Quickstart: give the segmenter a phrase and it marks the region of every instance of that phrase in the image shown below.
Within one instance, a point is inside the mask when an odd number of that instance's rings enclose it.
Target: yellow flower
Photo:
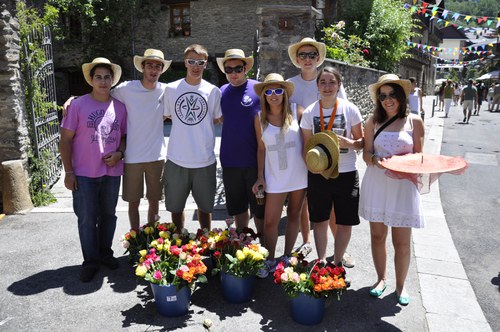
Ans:
[[[140,250],[139,252],[141,256],[141,257],[145,257],[147,253],[147,250],[143,249],[144,250]]]
[[[130,235],[132,238],[136,238],[137,235],[135,231],[133,230],[130,231]]]
[[[143,277],[145,276],[147,272],[147,268],[145,266],[139,265],[136,269],[135,274],[137,275],[135,276]]]
[[[150,226],[149,226],[145,228],[144,231],[146,235],[149,235],[153,233],[154,232],[154,228]]]
[[[176,238],[176,245],[180,247],[182,244],[182,239],[178,238],[177,240]]]
[[[162,231],[160,231],[159,235],[160,237],[165,239],[169,238],[169,236],[168,232]]]
[[[243,250],[237,250],[236,254],[236,258],[240,261],[243,261],[244,260],[246,256],[245,255],[242,251]]]
[[[305,273],[301,273],[300,276],[299,275],[301,281],[305,281],[307,279],[307,275]]]

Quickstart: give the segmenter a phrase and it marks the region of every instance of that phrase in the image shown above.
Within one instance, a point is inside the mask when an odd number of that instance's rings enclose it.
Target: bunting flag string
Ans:
[[[486,54],[490,54],[493,52],[488,47],[492,48],[497,43],[493,43],[477,45],[465,47],[448,48],[440,47],[430,45],[415,43],[416,42],[407,41],[407,46],[411,47],[425,51],[435,55],[438,54],[450,54],[454,56],[458,56],[460,54],[464,55],[475,54],[479,56]]]
[[[430,4],[427,2],[419,0],[413,0],[413,5],[405,4],[405,8],[410,10],[412,13],[416,13],[423,16],[428,17],[432,20],[437,20],[437,22],[442,24],[446,27],[450,25],[458,29],[464,29],[464,26],[453,22],[461,21],[463,20],[467,24],[474,22],[480,25],[485,24],[489,27],[493,22],[496,22],[495,27],[496,28],[500,27],[500,17],[492,17],[468,15],[455,12],[440,8],[434,4]],[[450,16],[450,20],[446,19]]]

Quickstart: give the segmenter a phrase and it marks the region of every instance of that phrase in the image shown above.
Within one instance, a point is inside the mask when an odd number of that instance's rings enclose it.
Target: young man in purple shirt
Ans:
[[[253,215],[257,231],[262,235],[264,224],[264,206],[257,204],[255,196],[252,191],[252,187],[257,178],[257,142],[254,125],[254,117],[260,110],[260,98],[254,93],[254,85],[260,82],[251,79],[247,79],[246,74],[252,69],[254,61],[252,57],[246,57],[243,51],[239,49],[228,49],[223,58],[217,58],[218,67],[224,72],[229,83],[221,87],[222,96],[221,101],[221,106],[223,117],[223,125],[221,138],[220,159],[223,171],[223,179],[226,196],[226,205],[229,215],[234,217],[237,228],[247,227],[249,222],[248,205]]]

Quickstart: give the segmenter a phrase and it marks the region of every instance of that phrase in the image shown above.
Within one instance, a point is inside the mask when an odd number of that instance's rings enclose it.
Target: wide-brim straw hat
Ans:
[[[310,45],[315,47],[318,51],[320,57],[316,67],[318,67],[322,65],[325,59],[326,55],[326,45],[311,38],[307,37],[295,44],[291,44],[288,48],[288,52],[290,59],[294,65],[298,68],[301,66],[298,64],[297,57],[298,57],[297,52],[299,48],[305,45]]]
[[[224,70],[224,63],[228,60],[240,60],[245,62],[246,63],[245,68],[247,72],[251,70],[253,66],[255,60],[251,57],[245,57],[244,51],[240,49],[228,49],[228,51],[227,49],[223,58],[216,58],[217,63],[219,68],[222,72],[226,72]]]
[[[168,69],[172,61],[170,60],[166,60],[164,59],[164,55],[162,51],[154,49],[146,49],[143,56],[135,55],[134,58],[134,65],[137,70],[142,73],[143,72],[142,63],[146,60],[150,60],[159,61],[163,63],[163,67],[162,72],[163,73]]]
[[[119,81],[121,77],[122,71],[120,66],[116,64],[112,63],[107,58],[101,57],[99,57],[94,59],[89,63],[84,63],[82,66],[82,71],[85,79],[87,83],[91,86],[93,86],[92,83],[92,78],[90,74],[91,70],[98,64],[106,64],[110,65],[113,71],[113,81],[111,86],[112,86],[116,85]]]
[[[410,81],[405,79],[400,79],[397,75],[393,74],[387,74],[380,76],[377,82],[368,86],[369,93],[374,104],[377,104],[378,89],[382,86],[387,84],[392,83],[400,85],[403,89],[407,99],[411,91],[412,85]]]
[[[254,90],[258,96],[260,96],[265,87],[268,85],[274,84],[278,84],[282,86],[286,91],[289,97],[293,94],[294,90],[294,86],[293,82],[285,81],[281,74],[274,73],[270,73],[265,77],[264,82],[256,84],[255,83]]]
[[[337,135],[331,131],[324,131],[315,134],[309,138],[305,147],[306,151],[306,165],[309,171],[316,173],[321,172],[321,175],[326,179],[336,178],[339,174],[338,164],[339,158],[339,147]]]

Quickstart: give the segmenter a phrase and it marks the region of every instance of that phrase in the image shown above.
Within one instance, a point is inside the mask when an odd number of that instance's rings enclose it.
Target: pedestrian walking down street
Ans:
[[[216,158],[214,150],[215,146],[215,123],[221,121],[222,116],[220,103],[221,99],[221,92],[217,87],[203,79],[203,73],[206,68],[208,60],[208,51],[203,45],[193,44],[187,47],[184,52],[184,64],[187,70],[186,77],[166,85],[164,97],[165,109],[164,117],[172,119],[172,125],[167,152],[167,161],[165,167],[165,199],[166,209],[171,213],[173,222],[179,229],[184,228],[184,210],[187,198],[191,192],[197,205],[198,218],[201,229],[211,230],[211,219],[216,191]]]
[[[252,190],[256,194],[261,185],[266,193],[264,228],[265,245],[269,252],[264,269],[260,270],[258,276],[264,279],[270,273],[274,271],[278,262],[275,258],[276,245],[278,238],[278,228],[285,200],[288,198],[286,231],[284,252],[281,260],[287,264],[290,257],[299,232],[301,210],[307,187],[307,170],[302,155],[303,146],[299,123],[301,119],[303,108],[289,102],[289,98],[294,92],[294,84],[284,80],[280,74],[272,73],[267,75],[263,83],[256,84],[254,88],[256,93],[261,99],[261,112],[254,118],[254,125],[258,140],[258,150],[257,154],[258,166],[258,176]]]
[[[477,90],[473,85],[473,80],[469,78],[468,85],[462,89],[461,102],[463,106],[463,113],[464,117],[463,122],[468,124],[474,108],[474,102],[478,100],[478,95]]]
[[[445,117],[447,118],[449,114],[450,109],[453,98],[454,90],[453,86],[452,81],[448,79],[446,83],[446,85],[444,89],[443,95],[445,107]]]
[[[90,93],[74,100],[69,107],[68,114],[63,119],[61,126],[60,153],[65,172],[64,184],[66,188],[72,191],[74,211],[78,219],[78,231],[84,260],[80,276],[81,282],[88,282],[93,279],[101,264],[116,270],[119,266],[118,260],[113,255],[112,245],[116,224],[116,207],[118,200],[121,177],[124,168],[123,159],[125,147],[125,136],[127,132],[127,115],[125,105],[110,96],[110,88],[117,84],[121,75],[121,67],[102,57],[82,65],[83,76],[92,89]]]
[[[396,290],[397,302],[402,305],[409,305],[410,299],[405,283],[409,269],[411,254],[411,229],[424,227],[423,213],[419,192],[416,185],[409,180],[389,177],[386,173],[386,169],[380,165],[380,161],[395,155],[422,152],[424,139],[424,127],[422,119],[407,110],[407,98],[411,90],[411,83],[407,80],[401,80],[397,75],[387,74],[380,77],[377,82],[369,86],[370,95],[376,106],[374,112],[367,121],[365,127],[365,143],[363,153],[363,159],[368,165],[362,182],[360,196],[359,215],[370,222],[371,246],[373,260],[378,280],[371,286],[369,294],[375,297],[380,297],[387,287],[387,258],[386,243],[389,226],[391,228],[392,240],[395,252]]]
[[[254,123],[254,119],[260,110],[260,97],[255,93],[254,88],[258,81],[246,78],[246,74],[252,69],[254,62],[253,57],[246,57],[242,49],[228,49],[223,57],[216,60],[220,70],[224,72],[229,83],[221,86],[221,109],[223,117],[223,124],[221,137],[220,158],[222,168],[224,188],[226,196],[226,207],[229,215],[234,216],[236,227],[240,229],[248,226],[250,217],[248,212],[249,206],[257,231],[263,243],[264,219],[264,205],[257,204],[256,198],[252,190],[253,185],[257,179],[257,140]]]
[[[418,115],[424,112],[423,109],[422,95],[422,91],[417,85],[417,81],[415,77],[410,77],[409,79],[412,84],[412,89],[408,98],[408,100],[410,108],[410,112]]]
[[[360,223],[358,213],[359,189],[359,177],[356,165],[356,150],[363,149],[363,136],[362,119],[359,109],[350,102],[337,96],[342,80],[340,73],[332,67],[325,67],[318,72],[317,84],[320,95],[320,99],[306,108],[302,117],[301,126],[305,147],[316,133],[329,132],[335,132],[340,150],[337,171],[333,177],[331,173],[325,175],[321,170],[317,170],[309,166],[307,195],[309,199],[308,204],[310,219],[313,224],[314,236],[319,261],[326,261],[327,254],[328,232],[331,211],[334,210],[337,229],[334,246],[334,264],[342,267],[342,261],[350,240],[353,226]],[[308,151],[304,151],[307,160]],[[331,161],[331,157],[327,160]]]

